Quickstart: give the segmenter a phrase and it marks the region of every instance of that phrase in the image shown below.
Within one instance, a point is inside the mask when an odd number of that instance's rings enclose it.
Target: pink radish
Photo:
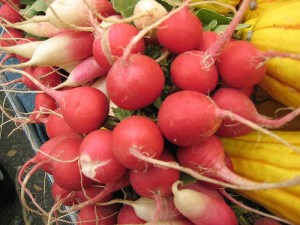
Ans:
[[[138,34],[138,30],[132,25],[124,23],[116,23],[103,30],[101,34],[96,37],[93,44],[93,55],[95,59],[101,67],[108,70],[117,59],[123,55],[124,48],[126,47],[132,38]],[[131,52],[132,54],[139,53],[144,53],[145,45],[144,40],[142,39],[136,43]]]
[[[52,184],[51,189],[52,195],[55,201],[56,202],[60,201],[63,205],[67,206],[71,206],[77,202],[75,199],[76,198],[75,195],[76,192],[68,190],[62,188],[54,181]]]
[[[108,206],[104,206],[88,205],[90,206],[86,206],[79,211],[78,216],[78,220],[76,224],[77,225],[95,225],[99,224],[104,225],[112,225],[116,224],[117,218],[118,206],[114,205]]]
[[[99,128],[106,119],[108,115],[109,107],[108,99],[106,97],[103,93],[97,89],[88,86],[82,87],[78,87],[67,90],[63,90],[59,91],[49,88],[45,86],[29,75],[21,71],[13,69],[9,69],[9,71],[17,72],[21,73],[31,79],[34,84],[39,87],[39,89],[44,91],[50,96],[55,99],[57,103],[61,108],[63,117],[72,129],[79,133],[86,134],[91,132]],[[84,98],[81,97],[84,96]]]
[[[212,96],[213,101],[216,103],[219,108],[225,110],[230,111],[241,116],[246,119],[255,123],[261,126],[271,128],[277,128],[282,126],[292,120],[299,115],[300,109],[293,110],[293,111],[282,117],[277,119],[271,119],[259,114],[256,109],[255,105],[249,97],[240,91],[236,89],[232,88],[225,88],[225,87],[217,90]],[[249,133],[253,129],[250,127],[233,120],[229,117],[223,119],[222,123],[218,130],[216,134],[223,137],[233,137],[243,135]]]
[[[51,152],[51,156],[55,158],[52,164],[53,167],[52,174],[55,181],[59,186],[67,190],[74,191],[80,190],[84,187],[91,185],[93,181],[86,177],[81,173],[78,161],[80,145],[82,141],[81,139],[66,139],[57,145],[55,149]]]
[[[174,196],[174,203],[178,210],[187,218],[196,225],[238,225],[238,221],[236,216],[230,206],[223,201],[200,192],[195,191],[190,189],[178,189],[178,184],[179,186],[180,181],[174,183],[172,189]]]
[[[258,219],[254,222],[254,225],[281,225],[281,223],[273,219],[265,217],[262,217]]]
[[[121,59],[123,58],[118,59],[111,68],[108,73],[106,82],[107,90],[110,99],[119,107],[125,109],[139,109],[147,106],[154,102],[158,98],[162,92],[165,83],[165,79],[164,74],[160,66],[156,61],[149,57],[144,55],[135,54],[131,54],[126,62]]]
[[[144,220],[139,218],[136,214],[133,207],[129,205],[124,205],[119,211],[117,218],[117,224],[144,224],[145,222]]]
[[[13,45],[17,44],[17,40],[21,38],[24,38],[24,33],[16,29],[10,28],[6,28],[4,32],[4,33],[1,34],[0,43],[1,48],[4,47],[13,46]]]
[[[23,18],[20,13],[9,4],[5,3],[0,8],[0,20],[2,24],[3,22],[1,21],[3,17],[6,21],[13,23],[14,23],[22,21]]]
[[[21,0],[1,0],[0,2],[3,4],[8,4],[17,10],[18,10],[23,6],[21,2]]]
[[[182,53],[175,57],[171,64],[170,73],[172,80],[176,86],[183,90],[192,90],[200,92],[206,94],[210,94],[216,87],[218,83],[219,78],[217,68],[212,66],[208,69],[202,69],[201,62],[203,58],[204,52],[200,51],[192,50],[194,51],[186,51]]]
[[[154,224],[159,225],[193,225],[195,224],[190,221],[190,220],[183,218],[184,219],[170,220],[164,220],[158,221]],[[154,223],[151,222],[146,222],[148,223],[144,223],[144,225],[150,225]]]
[[[159,43],[168,50],[173,53],[181,53],[190,50],[196,50],[200,44],[202,37],[202,24],[198,17],[193,14],[188,7],[185,7],[160,24],[157,30],[157,35]]]
[[[112,149],[111,143],[112,139],[112,131],[108,130],[100,129],[101,130],[96,130],[88,134],[84,139],[80,147],[80,151],[79,160],[80,167],[83,174],[96,182],[101,183],[108,183],[119,179],[126,173],[126,168],[120,164],[113,154]]]
[[[69,32],[65,32],[61,34],[43,41],[35,48],[34,52],[30,51],[24,53],[29,54],[33,54],[29,61],[20,64],[14,65],[14,68],[17,68],[29,66],[58,66],[58,67],[67,65],[72,63],[75,61],[83,60],[91,56],[92,56],[92,46],[94,38],[91,32],[75,32],[71,31]],[[14,48],[21,47],[19,45]]]
[[[217,116],[217,106],[209,97],[199,92],[186,90],[177,92],[170,95],[163,101],[158,112],[158,125],[165,138],[166,138],[173,143],[180,146],[190,146],[201,142],[211,135],[215,133],[219,127],[222,121],[221,117]]]
[[[203,31],[202,35],[202,39],[199,46],[198,45],[198,50],[205,52],[206,50],[216,42],[219,37],[219,34],[213,31]]]
[[[94,57],[92,56],[79,63],[73,70],[72,68],[72,70],[65,81],[56,87],[56,89],[58,89],[64,87],[74,87],[86,84],[88,82],[96,78],[103,76],[107,74],[108,70],[104,69],[96,62]]]
[[[256,48],[253,44],[247,41],[234,41],[226,44],[218,58],[217,62],[217,66],[220,76],[222,80],[227,86],[235,88],[241,88],[253,86],[257,84],[261,81],[264,76],[266,72],[266,64],[260,62],[258,57],[262,55],[262,52]]]
[[[147,117],[143,116],[130,116],[121,121],[114,129],[112,135],[112,146],[114,155],[121,164],[130,169],[144,170],[146,168],[150,166],[144,162],[139,160],[130,153],[131,149],[135,149],[143,154],[151,155],[155,158],[159,158],[163,151],[164,141],[161,133],[156,124],[152,120]]]
[[[162,197],[169,196],[172,194],[171,188],[172,184],[180,178],[180,174],[179,171],[171,169],[153,166],[148,168],[144,171],[132,170],[129,171],[129,176],[130,182],[132,186],[136,193],[143,197],[152,198]],[[175,158],[170,151],[165,149],[161,155],[159,159],[165,161],[172,162],[176,162]]]

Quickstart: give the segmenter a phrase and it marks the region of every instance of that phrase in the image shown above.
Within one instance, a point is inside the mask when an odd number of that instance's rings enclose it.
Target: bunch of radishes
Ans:
[[[299,184],[298,178],[278,183],[259,183],[245,179],[235,174],[219,138],[243,135],[254,129],[269,134],[283,143],[289,144],[265,128],[274,128],[282,126],[297,116],[300,110],[296,109],[280,119],[270,119],[258,114],[250,96],[255,85],[259,83],[266,71],[264,54],[248,42],[231,38],[250,0],[243,1],[223,35],[203,30],[202,23],[194,13],[189,1],[178,3],[167,1],[168,5],[174,3],[172,10],[167,10],[157,0],[139,0],[135,6],[133,17],[123,18],[108,0],[51,0],[45,14],[23,19],[17,11],[22,7],[19,1],[4,1],[0,13],[5,32],[2,36],[0,51],[7,53],[2,62],[2,72],[13,72],[21,74],[21,78],[3,85],[22,82],[31,90],[36,90],[35,109],[31,116],[18,122],[44,123],[49,139],[39,149],[35,157],[26,163],[21,170],[18,179],[20,183],[23,197],[27,194],[35,204],[40,213],[47,215],[49,224],[63,219],[57,218],[55,212],[68,213],[78,211],[77,224],[142,224],[146,223],[171,224],[228,225],[239,224],[235,213],[224,200],[222,194],[222,188],[263,189]],[[26,186],[31,175],[39,168],[52,175],[54,180],[52,190],[56,203],[49,213],[40,207]],[[189,174],[199,181],[186,185],[181,174]],[[4,65],[7,57],[17,57],[21,63],[14,65]],[[159,49],[161,54],[155,58],[146,52],[152,47]],[[117,118],[116,112],[128,113],[126,118]],[[2,12],[3,7],[10,7],[9,16]],[[60,209],[61,205],[71,206],[65,210]],[[32,34],[36,37],[25,38],[25,34]],[[120,196],[122,188],[127,195]],[[300,150],[290,145],[296,151]]]

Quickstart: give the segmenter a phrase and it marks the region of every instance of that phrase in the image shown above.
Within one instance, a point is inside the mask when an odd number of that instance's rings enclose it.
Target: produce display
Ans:
[[[1,0],[0,15],[2,30],[0,42],[1,59],[0,70],[2,76],[13,73],[18,77],[0,85],[11,92],[34,93],[33,110],[15,118],[4,108],[0,107],[3,114],[19,126],[30,124],[41,124],[45,129],[46,141],[36,149],[36,155],[24,164],[18,173],[21,200],[24,210],[42,217],[46,225],[70,223],[78,225],[143,224],[212,225],[274,225],[287,224],[300,225],[300,143],[299,139],[300,89],[298,81],[300,75],[299,14],[300,0],[225,0],[219,1],[181,0]],[[51,192],[55,203],[48,211],[35,198],[28,187],[32,176],[38,171],[42,171],[53,180]],[[16,64],[8,63],[11,58],[18,59]],[[71,214],[74,221],[67,221],[66,216]],[[25,88],[17,88],[18,83],[24,84]]]

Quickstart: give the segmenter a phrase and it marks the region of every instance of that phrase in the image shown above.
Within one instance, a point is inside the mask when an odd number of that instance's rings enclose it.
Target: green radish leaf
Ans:
[[[133,15],[134,8],[137,3],[140,0],[114,0],[110,1],[112,2],[114,9],[118,12],[124,17],[129,17]]]
[[[44,14],[48,7],[48,5],[42,0],[40,1],[35,1],[32,5],[28,4],[25,8],[20,10],[20,13],[26,18],[30,18],[36,15]]]
[[[120,120],[120,121],[134,114],[134,111],[122,109],[120,108],[113,108],[112,110],[116,118]]]
[[[230,18],[223,15],[217,13],[211,10],[202,8],[196,11],[195,15],[200,19],[204,27],[205,26],[209,25],[212,21],[217,21],[217,24],[229,24],[231,20]]]
[[[212,31],[219,33],[221,33],[225,31],[228,26],[229,25],[219,25]],[[249,24],[238,24],[238,25],[235,30],[238,30],[246,28],[250,26]]]
[[[212,31],[216,28],[218,24],[217,20],[212,20],[209,24],[203,27],[204,30],[207,31]]]

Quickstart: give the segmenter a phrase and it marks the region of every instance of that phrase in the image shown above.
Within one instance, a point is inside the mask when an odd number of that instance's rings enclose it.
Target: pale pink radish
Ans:
[[[121,121],[114,129],[112,135],[112,146],[114,155],[121,164],[127,168],[131,169],[144,170],[151,165],[139,160],[130,153],[131,149],[135,149],[143,154],[149,155],[155,158],[159,158],[163,151],[164,146],[164,142],[163,137],[159,129],[155,123],[149,118],[144,116],[130,116]]]
[[[147,106],[154,102],[158,98],[162,92],[165,84],[165,79],[164,74],[159,64],[153,59],[145,55],[135,54],[131,54],[126,62],[121,58],[117,60],[109,71],[107,76],[106,85],[109,98],[120,108],[133,110],[142,108]]]
[[[56,88],[57,89],[64,87],[74,87],[86,84],[88,82],[96,78],[98,78],[107,74],[108,72],[109,71],[103,68],[98,64],[93,56],[92,56],[88,58],[79,63],[76,67],[72,69],[67,78],[63,83],[59,84]]]
[[[116,23],[103,30],[101,34],[96,37],[93,44],[93,55],[95,59],[101,67],[108,70],[117,59],[123,55],[124,50],[133,37],[137,35],[139,31],[133,25],[125,23]],[[144,40],[142,39],[136,43],[132,49],[131,54],[139,53],[144,53],[145,45]]]
[[[29,61],[19,64],[13,66],[16,68],[31,66],[56,66],[61,67],[72,63],[75,61],[83,60],[87,58],[92,56],[92,46],[94,38],[92,33],[88,32],[77,32],[69,31],[71,32],[66,32],[43,41],[35,48],[34,52],[30,51],[22,54],[32,55]],[[14,48],[21,47],[19,45]]]
[[[177,170],[153,166],[143,171],[135,170],[129,170],[129,176],[130,182],[133,189],[138,194],[143,197],[156,199],[158,197],[163,197],[172,195],[171,186],[175,181],[179,180],[180,176],[180,172]],[[168,150],[164,149],[159,159],[165,161],[176,163],[176,160],[173,154]]]
[[[112,151],[112,144],[111,146],[112,138],[112,131],[104,129],[100,129],[92,132],[87,135],[84,139],[80,147],[79,163],[82,173],[86,176],[98,183],[108,183],[120,179],[125,173],[127,169],[122,165],[119,162],[115,157]]]
[[[179,189],[178,186],[180,181],[174,183],[172,189],[174,196],[174,203],[178,210],[187,218],[196,225],[238,225],[238,220],[234,212],[230,207],[225,201],[212,197],[204,193],[189,189]]]

